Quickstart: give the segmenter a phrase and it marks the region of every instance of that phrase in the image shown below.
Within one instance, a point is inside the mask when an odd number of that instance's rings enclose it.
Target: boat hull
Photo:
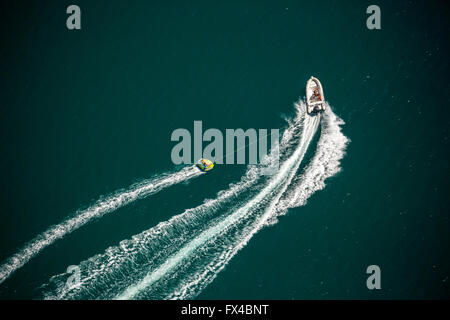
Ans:
[[[325,110],[325,100],[322,86],[319,80],[315,77],[311,77],[307,82],[306,87],[306,100],[307,110],[308,114],[313,115],[317,114]]]

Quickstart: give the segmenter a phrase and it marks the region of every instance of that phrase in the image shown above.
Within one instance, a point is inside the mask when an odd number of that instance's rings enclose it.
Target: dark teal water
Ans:
[[[312,74],[319,78],[334,112],[344,120],[343,132],[350,140],[340,173],[326,181],[326,188],[314,194],[304,206],[290,210],[277,224],[259,231],[197,298],[201,299],[312,299],[449,298],[449,156],[448,9],[444,3],[417,1],[380,1],[382,30],[367,30],[365,9],[372,3],[361,1],[288,1],[206,2],[77,1],[82,11],[82,30],[69,32],[65,26],[67,2],[18,2],[6,4],[1,11],[2,45],[0,51],[1,154],[0,173],[1,188],[0,263],[18,251],[29,240],[102,196],[154,175],[176,169],[170,159],[172,131],[179,127],[193,130],[193,120],[202,120],[205,128],[283,128],[285,116],[294,116],[293,102],[303,95],[305,82]],[[172,187],[96,220],[49,246],[0,285],[0,299],[40,298],[39,287],[55,274],[149,228],[203,202],[240,179],[246,168],[242,165],[222,165],[209,174]],[[373,264],[381,266],[382,290],[370,291],[366,288],[366,267]]]

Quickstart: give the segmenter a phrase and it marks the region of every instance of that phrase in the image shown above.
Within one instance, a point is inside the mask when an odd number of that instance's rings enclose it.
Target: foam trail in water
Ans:
[[[44,297],[48,299],[69,299],[81,297],[86,298],[111,298],[118,294],[110,294],[111,287],[125,288],[145,275],[144,271],[154,269],[158,264],[163,262],[189,239],[193,238],[203,230],[213,225],[218,221],[214,217],[215,212],[228,208],[227,204],[230,199],[235,199],[252,188],[261,177],[260,168],[256,166],[250,166],[240,182],[230,185],[229,189],[218,193],[217,197],[213,200],[207,200],[200,206],[186,211],[134,237],[130,240],[121,241],[120,246],[108,248],[104,254],[95,256],[79,264],[82,276],[80,285],[75,288],[67,288],[65,284],[68,274],[63,274],[52,277],[44,287],[55,287],[54,291],[44,293]],[[288,151],[293,139],[300,135],[305,113],[304,106],[297,105],[297,114],[284,132],[280,147],[281,156]],[[208,219],[212,220],[208,223],[204,222]]]
[[[105,254],[96,256],[80,264],[81,271],[84,277],[81,284],[75,288],[68,289],[65,285],[66,275],[52,277],[57,283],[57,291],[48,293],[47,298],[80,298],[111,299],[149,298],[188,299],[195,297],[211,282],[230,260],[261,228],[276,221],[276,217],[284,213],[291,207],[305,204],[307,199],[315,192],[323,188],[325,179],[337,173],[340,169],[340,161],[344,155],[348,140],[342,133],[340,127],[343,123],[328,107],[323,116],[321,134],[314,156],[299,178],[295,178],[302,159],[317,127],[316,118],[306,117],[299,141],[290,156],[288,147],[279,172],[274,176],[255,185],[261,178],[252,166],[242,181],[219,195],[217,199],[206,201],[203,205],[185,212],[129,240],[123,241],[120,246],[109,248]],[[205,224],[205,219],[213,212],[223,208],[233,189],[237,194],[251,186],[262,186],[251,198],[240,202],[236,208],[231,208],[230,214],[220,216]],[[292,139],[286,139],[292,145]]]
[[[175,254],[171,256],[160,266],[155,270],[147,274],[141,281],[129,287],[115,298],[120,299],[132,299],[147,289],[166,275],[175,271],[187,259],[196,254],[199,249],[206,244],[220,235],[228,229],[238,223],[256,208],[258,208],[263,201],[272,194],[276,194],[275,198],[279,198],[284,192],[297,171],[309,144],[317,128],[319,121],[319,117],[306,117],[302,139],[294,153],[282,164],[277,174],[269,180],[266,186],[253,198],[243,206],[237,210],[220,222],[207,229],[184,246]]]
[[[287,209],[300,206],[305,205],[308,198],[317,191],[325,188],[325,179],[333,176],[338,173],[341,169],[340,163],[346,152],[346,147],[350,140],[341,132],[341,126],[346,123],[333,113],[329,107],[323,116],[322,129],[322,134],[319,140],[316,152],[311,161],[300,176],[293,183],[289,190],[277,206],[277,216],[286,213]]]
[[[128,281],[140,273],[142,268],[146,267],[150,268],[160,257],[164,258],[172,250],[176,250],[178,245],[182,245],[185,234],[194,229],[200,230],[205,220],[224,207],[225,203],[253,185],[258,179],[258,168],[253,165],[247,172],[240,182],[230,185],[229,189],[218,193],[217,198],[205,200],[203,204],[195,208],[189,209],[182,213],[174,216],[170,219],[160,223],[152,228],[132,237],[132,239],[121,241],[119,246],[108,248],[104,254],[97,255],[79,264],[82,275],[86,275],[75,288],[67,288],[65,284],[68,274],[64,273],[51,278],[49,283],[56,287],[55,292],[44,292],[44,299],[70,299],[83,294],[91,295],[90,291],[96,291],[99,286],[106,289],[114,282],[121,282],[118,278],[123,277]],[[108,299],[111,298],[106,291],[100,295]],[[137,263],[143,266],[139,268],[134,268]],[[96,294],[93,298],[99,298]]]
[[[84,210],[77,212],[74,217],[70,218],[59,224],[52,226],[46,231],[39,235],[18,252],[6,260],[0,267],[0,284],[4,281],[14,272],[23,266],[43,249],[94,219],[99,218],[106,214],[114,211],[136,200],[143,198],[175,184],[197,177],[203,173],[193,166],[188,166],[174,173],[164,174],[152,179],[146,180],[140,183],[132,185],[128,190],[121,190],[107,197],[101,199],[91,206]]]
[[[272,200],[267,208],[262,215],[250,223],[231,241],[225,241],[221,245],[224,250],[209,255],[209,263],[205,265],[190,274],[170,293],[164,298],[173,299],[191,299],[200,293],[208,284],[212,282],[217,275],[237,252],[246,245],[253,235],[266,225],[274,224],[278,216],[286,213],[289,208],[304,205],[309,197],[317,191],[325,187],[325,180],[340,171],[340,162],[345,154],[345,150],[349,140],[342,134],[340,126],[345,123],[331,111],[329,105],[326,111],[323,115],[322,124],[322,130],[316,151],[311,162],[305,169],[298,179],[292,179],[292,184],[286,183],[282,191]]]

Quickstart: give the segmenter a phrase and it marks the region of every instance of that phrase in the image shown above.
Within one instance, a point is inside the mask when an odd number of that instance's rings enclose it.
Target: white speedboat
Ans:
[[[310,115],[314,115],[325,110],[325,102],[322,85],[318,79],[312,76],[307,82],[306,87],[306,97],[307,111]]]

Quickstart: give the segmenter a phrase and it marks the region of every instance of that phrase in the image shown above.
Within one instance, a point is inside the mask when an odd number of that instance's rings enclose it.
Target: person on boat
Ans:
[[[318,92],[317,88],[314,88],[313,93],[313,98],[312,96],[313,99],[311,100],[316,101],[318,96]]]

